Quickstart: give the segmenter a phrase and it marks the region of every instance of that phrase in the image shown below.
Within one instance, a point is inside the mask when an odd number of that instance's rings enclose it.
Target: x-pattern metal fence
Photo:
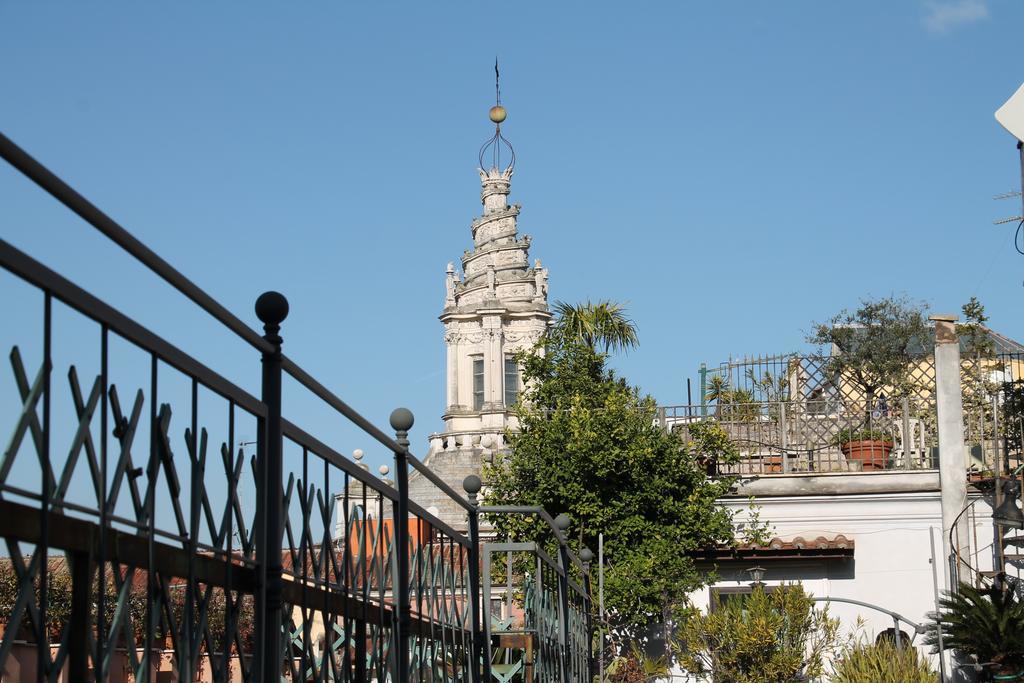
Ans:
[[[392,414],[393,437],[376,427],[281,352],[280,326],[288,311],[287,300],[272,291],[260,297],[255,308],[266,333],[258,334],[1,134],[0,156],[195,302],[262,357],[261,396],[255,397],[213,369],[1,239],[0,261],[23,303],[38,295],[41,333],[17,329],[33,346],[13,345],[9,358],[17,399],[8,443],[0,461],[0,531],[9,557],[0,562],[0,626],[0,673],[22,680],[162,680],[269,681],[491,681],[489,625],[482,621],[481,598],[491,579],[481,575],[482,551],[475,489],[465,498],[410,453],[408,435],[414,417],[402,408]],[[561,532],[552,528],[561,549],[553,581],[543,592],[559,599],[557,645],[538,647],[533,665],[559,682],[590,678],[589,579],[575,580],[567,567],[580,565]],[[378,478],[284,416],[281,384],[286,377],[310,392],[393,455],[395,483]],[[466,511],[467,527],[457,530],[409,499],[409,468],[419,471]],[[67,364],[65,389],[57,379],[65,356],[55,352],[56,344],[80,360]]]

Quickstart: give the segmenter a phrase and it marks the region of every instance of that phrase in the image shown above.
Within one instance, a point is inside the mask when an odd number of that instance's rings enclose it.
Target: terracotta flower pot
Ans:
[[[891,452],[894,446],[893,441],[875,440],[859,440],[846,442],[840,445],[840,449],[845,456],[853,460],[861,462],[863,470],[885,470]]]
[[[782,455],[769,455],[762,458],[762,469],[764,473],[781,473],[783,469],[782,464]]]

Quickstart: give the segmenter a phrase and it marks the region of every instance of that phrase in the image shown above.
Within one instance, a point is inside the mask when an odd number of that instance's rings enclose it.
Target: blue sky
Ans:
[[[445,265],[470,245],[470,220],[480,212],[475,153],[490,133],[494,55],[501,59],[507,135],[519,154],[512,199],[524,205],[519,225],[551,273],[551,295],[569,301],[606,298],[628,303],[642,345],[614,364],[662,403],[680,403],[700,361],[800,349],[809,326],[866,296],[903,294],[954,313],[973,294],[985,302],[994,328],[1022,341],[1024,259],[1013,251],[1012,227],[991,222],[1020,211],[1019,203],[991,199],[1020,185],[1016,149],[991,114],[1024,80],[1019,48],[1024,5],[1013,1],[585,3],[121,2],[0,2],[0,128],[247,321],[258,293],[275,288],[289,296],[293,312],[283,326],[286,353],[381,425],[393,407],[407,404],[416,414],[415,451],[425,451],[427,433],[441,428],[444,355],[440,323]],[[258,392],[258,357],[5,165],[0,171],[0,228],[6,239],[159,332],[252,391]],[[290,405],[295,421],[331,438],[339,451],[366,448],[373,463],[384,457],[321,408],[298,396]],[[31,321],[35,304],[15,293],[19,314]],[[7,325],[4,347],[15,342],[26,326]]]

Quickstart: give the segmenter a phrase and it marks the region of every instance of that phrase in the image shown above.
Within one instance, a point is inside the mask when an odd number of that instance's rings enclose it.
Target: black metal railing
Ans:
[[[408,434],[414,417],[402,408],[391,414],[394,437],[379,429],[282,353],[281,325],[289,312],[285,297],[270,291],[255,304],[265,334],[257,333],[2,134],[0,156],[187,297],[261,357],[262,378],[259,398],[1,239],[0,267],[9,274],[19,307],[39,296],[41,330],[9,326],[3,333],[14,338],[10,359],[17,396],[8,445],[0,461],[0,527],[8,557],[0,561],[0,672],[18,671],[18,680],[109,680],[127,670],[134,680],[152,680],[169,672],[174,680],[315,681],[490,681],[492,676],[480,573],[483,555],[474,491],[469,501],[409,452]],[[287,376],[394,455],[394,482],[376,477],[286,417],[280,392]],[[538,656],[536,666],[559,675],[548,680],[582,680],[589,669],[589,579],[561,537],[564,556],[551,564],[560,573],[557,660]],[[409,467],[427,477],[466,513],[466,529],[457,529],[409,499]],[[56,371],[67,369],[67,391],[59,389]]]
[[[478,509],[484,516],[513,515],[535,516],[545,523],[556,550],[552,556],[539,542],[488,542],[483,545],[483,600],[490,614],[484,625],[487,641],[487,661],[495,667],[504,667],[505,677],[521,671],[521,680],[549,682],[566,681],[591,681],[596,673],[593,666],[590,575],[589,569],[571,549],[565,534],[569,521],[563,514],[553,519],[542,508],[531,506],[485,506]],[[489,608],[496,602],[501,605],[497,615]],[[498,680],[514,680],[507,677]]]

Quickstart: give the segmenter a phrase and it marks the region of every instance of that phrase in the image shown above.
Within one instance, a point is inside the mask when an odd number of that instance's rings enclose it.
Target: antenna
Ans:
[[[1014,235],[1014,246],[1019,254],[1024,255],[1024,245],[1022,245],[1022,231],[1024,231],[1024,212],[1020,215],[1012,216],[993,221],[993,225],[999,225],[1017,223],[1017,228]],[[1024,192],[1018,191],[1012,191],[993,196],[994,200],[1014,199],[1018,197],[1024,198]],[[1024,150],[1021,151],[1022,165],[1022,169],[1024,169]],[[1022,184],[1024,184],[1024,170],[1022,170]],[[1021,143],[1018,143],[1018,147],[1021,147]]]
[[[1017,141],[1016,145],[1020,159],[1021,179],[1021,191],[1001,194],[994,198],[1001,199],[1020,197],[1024,198],[1024,84],[1019,88],[995,113],[995,118]],[[1022,230],[1024,230],[1024,205],[1022,205],[1022,215],[1002,219],[995,222],[996,225],[1019,222],[1014,237],[1014,245],[1019,254],[1024,255],[1024,249],[1021,244]]]
[[[1018,215],[1003,218],[993,221],[993,225],[999,225],[1016,222],[1024,220],[1024,215]],[[1011,191],[993,196],[993,200],[997,200],[1014,199],[1023,195],[1020,191]]]

